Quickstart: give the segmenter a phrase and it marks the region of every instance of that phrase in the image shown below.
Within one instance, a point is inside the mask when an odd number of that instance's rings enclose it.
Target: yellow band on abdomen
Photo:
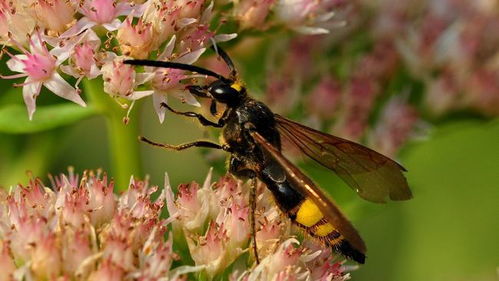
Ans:
[[[327,223],[319,226],[314,230],[314,234],[315,234],[318,236],[326,236],[328,235],[336,229],[329,223]]]
[[[306,199],[300,206],[296,214],[296,222],[307,227],[310,227],[314,225],[321,220],[324,216],[315,203],[308,199]]]

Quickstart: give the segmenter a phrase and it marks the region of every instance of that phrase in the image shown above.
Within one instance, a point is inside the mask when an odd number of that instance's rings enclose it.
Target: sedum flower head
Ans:
[[[150,186],[148,182],[131,178],[128,190],[119,195],[113,193],[114,182],[101,172],[86,171],[80,176],[71,172],[51,178],[51,186],[47,186],[38,179],[32,179],[28,184],[12,187],[9,192],[0,189],[0,280],[184,280],[189,276],[196,278],[202,275],[212,278],[225,274],[240,280],[345,280],[349,278],[342,263],[334,261],[335,255],[311,241],[305,241],[302,245],[289,233],[289,226],[268,198],[269,194],[260,185],[259,190],[257,236],[261,263],[256,265],[249,253],[250,232],[248,220],[248,185],[228,175],[213,183],[210,173],[202,186],[194,182],[179,186],[177,196],[173,192],[166,177],[165,190],[159,191],[158,186]],[[169,215],[161,216],[165,205]],[[185,251],[182,256],[176,251]]]
[[[289,28],[308,34],[325,33],[324,23],[329,21],[332,9],[325,1],[298,1],[252,0],[236,1],[232,7],[214,1],[196,0],[165,1],[161,0],[83,0],[79,1],[57,0],[22,0],[16,1],[0,0],[0,42],[4,45],[1,50],[13,58],[7,64],[13,75],[1,74],[3,78],[16,78],[27,77],[24,83],[14,85],[23,87],[23,97],[31,120],[36,108],[36,100],[43,84],[49,91],[85,107],[84,99],[80,95],[79,85],[82,80],[103,77],[105,93],[112,96],[124,108],[130,109],[132,101],[152,95],[154,107],[160,120],[164,121],[165,109],[159,105],[168,101],[168,96],[176,97],[191,105],[200,106],[198,100],[188,93],[184,94],[185,82],[194,77],[191,73],[175,70],[160,70],[148,68],[137,73],[121,62],[126,59],[153,59],[193,64],[210,45],[234,39],[241,28],[259,30],[275,27]],[[231,33],[222,33],[218,30],[227,20],[240,23],[228,29]],[[77,78],[72,86],[61,73]],[[195,74],[196,78],[206,78]],[[140,86],[142,91],[135,90]]]

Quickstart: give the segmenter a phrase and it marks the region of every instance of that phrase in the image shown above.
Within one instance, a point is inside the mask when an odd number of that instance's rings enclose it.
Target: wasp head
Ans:
[[[229,81],[220,80],[216,80],[209,85],[208,90],[211,96],[218,102],[226,104],[229,106],[234,106],[238,104],[243,101],[247,94],[245,89],[240,82],[228,80]]]

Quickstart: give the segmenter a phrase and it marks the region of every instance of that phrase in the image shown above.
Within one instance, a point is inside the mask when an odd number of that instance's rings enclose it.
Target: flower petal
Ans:
[[[49,53],[57,58],[57,63],[58,65],[65,61],[72,54],[74,47],[82,41],[88,31],[84,31],[81,35],[70,38],[67,38],[64,42],[64,44],[56,44],[54,48]],[[61,42],[61,40],[58,41]]]
[[[158,60],[164,60],[171,56],[173,52],[173,48],[175,47],[176,36],[174,35],[173,35],[169,42],[166,45],[163,52],[158,56]]]
[[[132,100],[137,100],[142,98],[148,96],[152,95],[154,92],[154,90],[146,90],[142,91],[135,91],[130,95],[125,98]]]
[[[175,97],[188,104],[191,105],[198,107],[202,106],[201,105],[192,94],[186,91],[176,91],[172,93]]]
[[[201,55],[205,52],[206,48],[203,48],[196,50],[185,55],[175,60],[175,62],[177,62],[187,64],[191,64],[197,61]]]
[[[214,1],[211,1],[207,8],[204,11],[201,17],[201,22],[203,23],[207,23],[211,20],[212,12],[214,5]]]
[[[63,98],[67,99],[76,103],[81,106],[86,107],[86,103],[82,99],[75,88],[74,88],[67,82],[57,73],[55,73],[52,78],[53,79],[48,80],[43,83],[45,87],[46,87],[55,94]]]
[[[331,19],[335,16],[336,12],[335,11],[331,11],[331,12],[323,14],[324,15],[319,15],[316,19],[317,22],[323,22],[327,21]]]
[[[158,116],[160,123],[163,123],[164,121],[166,110],[162,105],[161,107],[161,103],[166,103],[167,101],[167,96],[157,91],[153,94],[153,106]]]
[[[232,33],[230,34],[222,34],[216,35],[213,37],[216,42],[225,42],[233,39],[237,37],[237,33]]]
[[[89,74],[87,76],[88,79],[93,79],[100,75],[101,73],[100,69],[98,68],[96,64],[93,64],[91,67]]]
[[[40,82],[34,82],[29,79],[31,78],[27,78],[25,82],[23,88],[23,98],[27,108],[29,119],[30,120],[32,120],[33,115],[36,109],[36,99],[40,92],[41,87],[42,83]]]
[[[43,40],[39,30],[36,30],[33,35],[31,35],[29,40],[30,44],[30,50],[35,52],[39,52],[42,50],[46,49],[45,42]]]
[[[116,8],[116,14],[119,16],[131,15],[134,17],[138,17],[142,16],[146,9],[149,5],[150,5],[148,0],[146,3],[142,4],[131,4],[127,2],[123,2],[118,4]]]
[[[118,19],[114,19],[111,23],[106,23],[101,25],[109,31],[113,31],[117,30],[121,25],[123,23]]]
[[[60,68],[63,73],[67,74],[76,78],[78,78],[80,77],[80,73],[77,72],[72,66],[68,65],[61,65]]]
[[[24,72],[24,63],[21,61],[27,59],[27,56],[25,55],[15,55],[15,57],[10,59],[11,60],[7,61],[7,65],[10,70],[16,72]]]
[[[145,83],[149,81],[154,78],[155,74],[150,72],[146,72],[142,73],[136,73],[135,81],[136,85],[140,85]]]
[[[92,27],[96,25],[96,24],[86,17],[83,17],[73,26],[62,34],[61,33],[60,38],[65,38],[72,37],[78,34],[84,30],[86,29],[90,29]]]
[[[324,28],[318,27],[299,26],[294,28],[292,28],[296,31],[303,34],[311,35],[328,34],[329,32],[329,30]]]
[[[192,18],[182,18],[184,19],[180,19],[177,23],[178,28],[180,28],[180,29],[185,27],[198,21],[196,20],[198,19]]]

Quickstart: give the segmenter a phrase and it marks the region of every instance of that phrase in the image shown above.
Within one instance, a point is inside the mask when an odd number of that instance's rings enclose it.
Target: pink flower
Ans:
[[[402,98],[398,97],[393,97],[385,107],[378,123],[374,129],[372,139],[372,143],[376,150],[385,155],[391,156],[393,157],[398,150],[409,138],[414,129],[419,118],[415,108],[411,106]]]
[[[277,17],[281,22],[283,22],[292,29],[304,34],[324,34],[329,33],[329,30],[319,26],[322,23],[329,21],[334,16],[334,12],[327,9],[327,1],[305,0],[279,0],[275,9]]]
[[[114,264],[119,265],[123,269],[127,271],[131,271],[135,269],[134,262],[133,250],[129,242],[125,237],[129,236],[125,234],[124,238],[120,238],[116,236],[108,237],[105,241],[105,246],[103,250],[103,258],[109,260]]]
[[[196,232],[202,229],[210,212],[210,201],[208,200],[209,192],[207,189],[200,189],[198,184],[194,182],[190,184],[183,184],[178,187],[179,193],[178,197],[175,203],[178,209],[178,217],[184,228],[191,232]]]
[[[79,45],[75,46],[74,52],[73,59],[74,64],[80,72],[86,76],[93,77],[98,73],[95,61],[95,55],[96,47],[90,42],[86,42]]]
[[[280,216],[278,215],[273,218],[267,215],[257,221],[259,226],[257,229],[256,238],[259,254],[265,256],[270,255],[276,248],[279,242],[281,237],[286,233],[284,231],[285,227],[285,223],[282,222]],[[278,212],[277,210],[274,211]]]
[[[260,280],[264,281],[285,280],[294,280],[343,281],[349,279],[349,275],[344,273],[345,269],[340,263],[332,263],[334,257],[329,250],[315,247],[309,248],[306,247],[307,243],[300,247],[298,240],[291,238],[281,243],[275,251],[264,258],[247,276],[247,280]]]
[[[75,12],[76,14],[77,3],[75,2],[64,0],[34,0],[32,4],[33,5],[32,9],[33,9],[37,20],[37,24],[41,27],[49,31],[55,35],[59,34],[63,32],[77,19],[74,18]]]
[[[63,272],[67,275],[72,276],[77,274],[80,267],[93,253],[90,237],[91,237],[91,233],[89,232],[87,226],[79,229],[68,228],[65,232],[61,243],[62,251],[62,259],[63,261],[62,266]]]
[[[89,207],[88,193],[86,189],[82,188],[78,188],[65,194],[64,203],[63,207],[61,205],[62,211],[61,213],[63,222],[66,224],[72,225],[76,228],[84,226],[88,219],[88,215],[87,211],[91,211]]]
[[[1,1],[0,4],[0,42],[5,41],[7,41],[9,32],[8,21],[11,13],[10,12],[10,4],[5,1]]]
[[[141,74],[145,81],[151,81],[152,91],[147,93],[153,95],[153,104],[160,121],[163,122],[165,117],[166,109],[160,104],[167,103],[167,96],[172,95],[189,104],[200,107],[200,104],[192,94],[185,90],[185,85],[180,82],[184,80],[195,77],[199,77],[199,75],[185,74],[185,72],[181,70],[164,68],[157,68],[147,67],[145,72]],[[193,64],[204,52],[206,48],[201,48],[191,52],[189,51],[180,56],[172,51],[175,49],[176,36],[173,36],[166,46],[162,53],[158,56],[158,60],[170,61],[187,64]]]
[[[167,276],[170,270],[172,262],[178,258],[173,252],[173,244],[172,235],[170,235],[166,243],[158,243],[158,239],[154,236],[158,235],[156,231],[153,231],[150,235],[149,239],[144,243],[141,253],[139,256],[140,264],[143,264],[145,268],[143,270],[137,277],[141,280],[149,280],[162,277]]]
[[[12,43],[11,38],[24,45],[27,44],[26,39],[27,39],[26,34],[32,34],[36,24],[35,20],[32,16],[32,12],[29,7],[31,6],[23,0],[15,1],[2,0],[0,3],[0,43],[10,46]]]
[[[191,255],[196,264],[204,266],[206,272],[211,278],[220,272],[231,263],[227,252],[227,243],[229,239],[227,235],[226,228],[222,225],[218,225],[212,222],[209,227],[205,236],[197,237],[187,237]]]
[[[141,74],[137,75],[133,66],[123,63],[124,57],[115,57],[113,53],[108,53],[110,60],[102,66],[101,71],[104,82],[104,91],[114,97],[119,97],[134,100],[153,94],[151,90],[139,91],[134,91],[134,87],[145,82],[145,75]]]
[[[62,267],[62,263],[61,254],[59,250],[60,246],[58,244],[57,236],[54,234],[49,234],[45,236],[37,237],[38,241],[32,244],[34,248],[31,257],[31,269],[34,274],[38,280],[43,280],[54,279],[61,274]]]
[[[82,179],[70,172],[69,176],[52,177],[53,189],[45,188],[40,180],[32,180],[27,187],[15,187],[8,193],[0,191],[0,245],[0,277],[9,278],[15,271],[16,277],[26,279],[31,276],[43,280],[125,280],[185,280],[185,275],[202,271],[210,278],[219,277],[231,265],[249,249],[249,235],[247,191],[248,185],[228,175],[213,184],[209,173],[201,188],[195,183],[181,186],[176,201],[166,178],[166,189],[154,202],[151,198],[158,189],[147,182],[132,178],[128,190],[119,195],[108,196],[104,194],[113,186],[100,172],[84,172]],[[280,223],[281,214],[270,198],[270,192],[260,185],[257,192],[259,196],[257,213],[265,218],[258,232],[259,251],[262,263],[253,268],[232,273],[233,277],[250,278],[242,280],[303,280],[309,276],[314,276],[313,280],[330,280],[325,277],[334,274],[335,281],[344,280],[343,268],[331,262],[334,257],[327,251],[322,254],[321,248],[298,246],[298,242],[293,239],[280,243],[282,237],[289,237],[289,228]],[[182,265],[171,268],[174,260],[181,258],[173,252],[173,244],[185,239],[194,265]],[[193,222],[182,215],[193,211],[201,212],[205,218],[197,229],[191,229],[187,226]],[[64,213],[71,213],[74,217],[83,218],[83,223],[65,223]],[[173,230],[185,238],[179,239],[169,232],[166,224],[173,223]],[[91,216],[101,210],[109,215],[100,214],[100,220],[96,225]],[[162,209],[166,204],[171,217],[166,219],[161,218]],[[31,204],[40,204],[45,197],[47,208],[39,208]],[[107,206],[113,206],[112,212],[106,211]],[[267,250],[262,249],[262,245],[271,245]],[[235,267],[241,269],[241,263]],[[208,206],[203,210],[202,204]]]
[[[100,226],[102,223],[107,222],[114,216],[116,203],[115,198],[113,191],[114,186],[114,182],[112,181],[108,183],[106,174],[101,178],[91,175],[83,178],[82,181],[86,181],[87,186],[86,187],[88,194],[88,201],[87,206],[90,212],[90,220],[95,227]]]
[[[143,11],[141,12],[142,6],[135,7],[135,5],[128,2],[129,1],[105,0],[83,0],[80,5],[79,12],[84,15],[76,24],[61,35],[60,38],[68,38],[76,35],[87,29],[89,29],[97,25],[102,26],[109,31],[113,31],[119,28],[121,22],[118,18],[118,16],[127,15],[131,14],[135,16],[140,16]]]
[[[180,52],[189,52],[197,50],[210,45],[214,41],[215,43],[228,41],[237,37],[237,34],[234,33],[230,34],[219,34],[215,35],[215,32],[211,31],[208,24],[202,23],[195,25],[189,25],[183,33],[179,40],[179,48]]]
[[[264,22],[266,18],[270,11],[270,9],[275,0],[245,0],[237,2],[234,11],[238,20],[239,20],[243,29],[252,28],[261,29],[265,27]]]
[[[277,280],[294,280],[301,279],[304,274],[306,273],[299,263],[301,255],[303,254],[303,249],[294,247],[299,244],[297,240],[293,239],[288,239],[281,244],[275,252],[265,257],[261,262],[249,275],[249,280],[260,280],[264,281]]]
[[[227,230],[226,233],[229,238],[227,245],[229,251],[237,252],[244,249],[250,237],[250,229],[248,217],[249,215],[249,208],[245,201],[243,206],[233,201],[229,206],[219,213],[219,216],[216,220],[217,223],[225,226]]]
[[[123,55],[132,57],[138,59],[144,59],[148,57],[150,51],[152,50],[154,41],[154,36],[152,27],[152,23],[146,23],[140,18],[136,25],[132,25],[133,16],[128,16],[124,22],[118,30],[116,37],[120,44],[120,48]]]
[[[152,26],[154,44],[153,45],[156,50],[159,46],[164,42],[178,30],[187,25],[193,23],[193,21],[178,20],[180,17],[181,7],[174,5],[174,2],[158,0],[150,0],[144,13],[142,19],[146,23]]]
[[[284,114],[288,112],[295,106],[298,101],[299,97],[300,82],[294,79],[288,75],[284,75],[274,74],[271,73],[267,79],[266,102],[272,107],[273,111],[280,114]]]
[[[146,278],[169,278],[174,281],[180,274],[199,270],[195,268],[186,268],[170,271],[171,262],[178,257],[172,252],[172,238],[165,240],[166,231],[165,222],[160,217],[166,194],[159,197],[157,201],[152,201],[151,196],[158,187],[149,187],[148,182],[133,180],[129,189],[116,199],[112,191],[113,184],[108,184],[106,177],[99,173],[85,172],[81,181],[71,171],[69,176],[52,177],[53,189],[44,187],[40,180],[31,180],[27,187],[15,186],[8,194],[0,191],[0,221],[0,278],[8,278],[14,270],[17,278],[23,279],[34,278],[38,280],[123,280],[125,275]],[[72,219],[68,219],[66,214],[71,214]]]
[[[3,270],[0,270],[0,280],[14,280],[13,277],[14,272],[16,268],[14,261],[9,252],[9,248],[6,241],[0,240],[0,268]]]
[[[92,281],[119,281],[123,280],[125,273],[123,269],[117,265],[116,265],[109,259],[107,259],[102,262],[97,270],[91,273],[87,280]]]
[[[61,71],[78,79],[75,85],[77,88],[82,78],[93,79],[101,74],[97,64],[97,53],[101,42],[98,36],[92,30],[86,30],[88,31],[69,42],[66,42],[67,45],[62,48],[61,52],[70,52],[69,65],[61,65]]]
[[[477,69],[469,79],[467,87],[468,94],[467,99],[469,106],[491,116],[495,116],[499,115],[499,65],[495,69],[491,67],[488,69],[484,67],[483,69]]]
[[[205,0],[182,0],[178,2],[177,1],[177,5],[182,8],[181,13],[181,18],[198,18],[201,14],[201,7],[205,4]]]
[[[14,44],[25,54],[21,55],[13,55],[7,52],[11,58],[7,63],[10,70],[21,73],[16,75],[6,76],[0,75],[4,79],[10,79],[23,77],[27,77],[24,83],[16,86],[23,86],[23,97],[28,110],[29,119],[31,120],[36,108],[36,99],[40,92],[42,85],[46,87],[56,95],[74,102],[82,106],[87,106],[81,98],[78,92],[63,79],[57,72],[57,68],[63,61],[67,59],[67,55],[63,54],[57,57],[53,55],[55,49],[49,52],[45,43],[42,39],[39,30],[29,38],[30,51],[26,50],[19,43]]]
[[[311,114],[316,115],[321,118],[328,119],[333,117],[342,97],[342,90],[340,85],[338,81],[333,78],[329,76],[324,76],[312,92],[308,97],[308,107]]]
[[[357,140],[362,137],[367,126],[367,121],[372,108],[379,91],[379,86],[376,80],[374,80],[369,77],[364,77],[353,77],[350,82],[344,97],[343,104],[344,107],[339,118],[338,122],[334,125],[333,132],[347,139],[353,140]]]
[[[430,111],[431,112],[436,115],[441,115],[451,110],[455,110],[459,106],[460,100],[460,96],[459,89],[460,85],[458,80],[454,73],[449,70],[443,70],[440,76],[439,76],[434,79],[427,81],[427,91],[425,97],[425,102]]]

